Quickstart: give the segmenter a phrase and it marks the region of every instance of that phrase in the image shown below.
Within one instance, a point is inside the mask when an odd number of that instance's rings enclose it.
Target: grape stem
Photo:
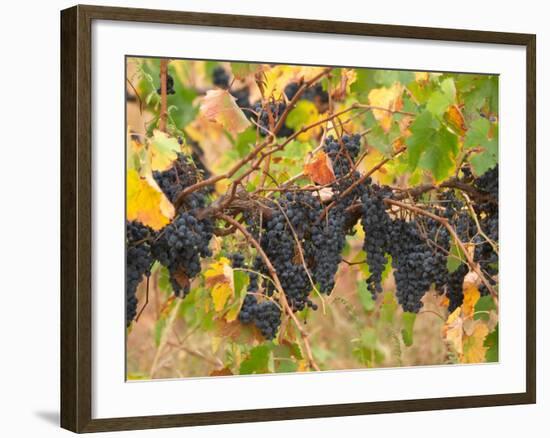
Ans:
[[[242,233],[249,242],[255,248],[265,264],[279,294],[279,301],[287,314],[293,321],[301,336],[308,361],[309,367],[317,371],[321,371],[314,359],[309,342],[309,335],[300,322],[292,310],[289,304],[275,269],[270,260],[256,239],[245,229],[243,225],[233,218],[220,212],[218,217],[233,226]]]

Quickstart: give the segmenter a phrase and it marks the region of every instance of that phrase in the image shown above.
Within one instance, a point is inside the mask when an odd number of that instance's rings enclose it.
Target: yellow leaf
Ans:
[[[463,315],[466,317],[470,317],[473,315],[475,306],[480,297],[480,293],[478,289],[475,284],[471,283],[466,283],[465,281],[464,286],[464,299],[462,307],[463,311]]]
[[[204,276],[206,280],[206,286],[209,287],[221,282],[228,281],[225,274],[228,274],[227,277],[232,276],[232,272],[229,259],[222,257],[220,259],[212,263],[205,272]],[[230,274],[227,270],[228,267],[231,271]]]
[[[306,163],[304,167],[304,174],[310,177],[315,183],[323,185],[331,183],[335,180],[335,176],[330,159],[327,154],[323,151],[319,151],[313,158],[310,162]]]
[[[429,79],[429,73],[427,72],[415,72],[415,80],[418,82],[427,82]]]
[[[212,353],[215,354],[216,354],[219,348],[221,343],[223,340],[223,338],[218,336],[212,336],[211,339],[211,345]]]
[[[304,127],[315,123],[320,120],[320,115],[314,103],[306,100],[300,100],[291,111],[290,111],[286,120],[286,124],[289,128],[293,128],[297,131]],[[297,141],[306,142],[311,138],[317,136],[321,130],[321,126],[320,125],[301,133],[297,137]]]
[[[323,72],[325,68],[323,67],[302,66],[300,67],[294,67],[298,69],[297,70],[296,74],[299,79],[307,82],[311,80],[319,75]]]
[[[223,126],[226,130],[233,134],[237,134],[245,130],[250,124],[244,113],[236,104],[236,100],[227,90],[221,89],[207,91],[206,95],[202,100],[200,107],[201,114],[207,119],[218,123]]]
[[[263,94],[265,98],[281,99],[284,92],[284,88],[291,82],[296,82],[301,83],[312,79],[321,73],[324,69],[322,67],[300,66],[278,65],[273,67],[265,69],[262,75],[263,79]]]
[[[378,107],[381,109],[373,109],[373,115],[385,132],[389,132],[393,118],[392,111],[396,111],[402,109],[402,100],[401,98],[403,90],[403,86],[397,82],[389,88],[384,87],[371,90],[368,96],[369,104],[374,107]]]
[[[367,173],[374,167],[380,163],[385,157],[381,152],[374,148],[370,148],[367,154],[358,166],[358,170],[362,171],[362,173]],[[374,182],[381,184],[387,185],[392,184],[394,179],[393,172],[386,172],[383,165],[381,169],[374,172],[371,176]]]
[[[215,311],[219,312],[219,311],[223,310],[228,299],[233,293],[229,283],[218,283],[212,287],[211,291],[211,295],[214,303],[214,307]]]
[[[485,339],[489,332],[488,327],[480,321],[476,321],[477,323],[474,328],[472,334],[464,337],[463,346],[463,354],[461,358],[461,363],[477,363],[484,362],[487,348],[484,345]]]
[[[155,130],[153,136],[149,142],[149,148],[151,156],[151,166],[152,170],[164,171],[171,166],[173,161],[177,158],[177,154],[181,149],[181,148],[176,138],[171,137],[167,134],[159,130]]]
[[[239,314],[241,306],[239,302],[232,306],[226,314],[225,319],[228,323],[232,322],[236,320]]]
[[[174,207],[158,187],[152,177],[141,178],[135,169],[131,169],[127,171],[127,220],[137,220],[157,230],[170,222],[174,215]]]
[[[205,273],[206,286],[211,288],[210,292],[213,302],[215,311],[219,312],[224,309],[228,299],[234,295],[233,271],[227,258],[222,258],[211,264],[209,268]]]
[[[467,130],[464,117],[460,109],[457,105],[451,105],[449,107],[444,115],[444,118],[459,136],[463,136]]]
[[[454,312],[450,314],[445,324],[442,329],[444,338],[450,343],[459,355],[462,355],[463,349],[463,320],[461,316],[461,309],[459,306]]]
[[[299,360],[298,363],[297,372],[308,372],[309,370],[309,368],[307,360]]]

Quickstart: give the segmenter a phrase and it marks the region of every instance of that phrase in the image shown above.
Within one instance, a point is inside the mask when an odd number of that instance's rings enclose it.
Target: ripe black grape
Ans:
[[[209,243],[213,235],[213,226],[211,220],[200,220],[194,217],[191,213],[181,212],[174,220],[159,232],[159,236],[152,246],[153,255],[160,263],[168,268],[171,282],[176,296],[185,297],[189,291],[189,281],[201,271],[200,258],[212,256]],[[178,280],[181,276],[185,278],[185,282]]]
[[[254,118],[260,129],[260,134],[264,135],[268,135],[271,129],[275,126],[286,109],[286,103],[282,101],[271,102],[264,108],[260,101],[253,105],[252,110],[255,114]],[[277,134],[278,137],[287,137],[293,134],[295,131],[284,124],[283,125]],[[272,127],[270,122],[271,120],[273,125]]]
[[[169,74],[167,74],[166,77],[166,91],[167,95],[171,95],[175,94],[174,85],[174,81],[173,77]],[[157,94],[161,95],[161,88],[160,86],[157,90]]]
[[[196,183],[202,178],[201,171],[193,161],[192,158],[182,153],[177,153],[177,159],[173,162],[171,167],[164,171],[154,171],[153,176],[160,188],[171,202],[175,202],[178,196],[183,189]],[[185,200],[185,207],[191,209],[204,208],[207,201],[206,195],[209,189],[208,188],[196,191],[187,196]]]
[[[367,286],[372,295],[375,296],[382,291],[381,282],[382,278],[382,274],[388,261],[386,254],[390,249],[390,237],[391,221],[384,204],[383,199],[383,192],[378,191],[376,186],[371,186],[363,194],[361,198],[363,207],[363,214],[361,222],[365,233],[365,237],[363,247],[366,253],[370,276],[367,280]]]
[[[150,275],[150,270],[153,260],[151,253],[151,242],[154,237],[154,231],[149,227],[144,225],[137,221],[126,221],[126,325],[129,326],[136,316],[137,312],[137,303],[136,290],[143,277]]]
[[[259,303],[255,295],[246,295],[238,317],[239,321],[244,324],[249,324],[253,323],[260,331],[263,337],[268,340],[274,339],[281,323],[281,312],[278,306],[273,302],[268,300],[260,302]]]
[[[313,227],[311,236],[313,247],[311,253],[315,263],[313,272],[315,279],[319,286],[320,293],[330,294],[335,285],[335,276],[342,258],[341,254],[346,240],[346,218],[344,210],[341,206],[336,206],[329,211],[326,217]]]
[[[212,80],[214,85],[219,87],[225,89],[229,88],[229,82],[230,78],[228,73],[226,71],[222,66],[217,66],[213,71],[212,76]]]
[[[446,295],[449,300],[449,304],[448,308],[449,312],[453,312],[455,310],[463,304],[464,298],[463,285],[465,277],[468,272],[468,268],[466,264],[462,263],[456,270],[448,275]]]

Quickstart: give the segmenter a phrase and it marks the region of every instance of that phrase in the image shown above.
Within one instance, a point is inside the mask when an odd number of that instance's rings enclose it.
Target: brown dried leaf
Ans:
[[[304,167],[304,174],[310,177],[315,183],[323,185],[328,184],[332,182],[336,179],[335,176],[331,161],[327,154],[323,151],[319,151],[313,158],[310,162],[306,163]]]
[[[229,368],[225,367],[225,368],[214,370],[208,375],[210,376],[228,376],[233,375],[232,371]]]

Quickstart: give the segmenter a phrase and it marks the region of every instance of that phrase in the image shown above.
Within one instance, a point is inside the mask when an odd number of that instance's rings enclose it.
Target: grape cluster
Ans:
[[[474,208],[479,218],[480,227],[485,235],[494,242],[497,243],[499,238],[499,218],[498,203],[499,195],[498,174],[499,176],[498,166],[496,166],[474,180],[473,186],[492,199],[476,204]],[[498,274],[498,256],[493,245],[483,238],[477,236],[474,240],[475,246],[474,256],[483,271],[488,274],[488,280],[492,285],[497,284],[493,277]],[[487,286],[483,285],[480,288],[480,292],[483,296],[489,293]]]
[[[160,231],[152,247],[153,256],[163,265],[168,268],[170,275],[170,281],[176,296],[184,296],[189,292],[191,279],[201,271],[200,258],[211,256],[209,243],[213,235],[214,225],[211,219],[198,219],[196,215],[197,209],[206,207],[208,189],[200,189],[188,195],[174,220]],[[171,167],[161,172],[157,171],[153,172],[153,176],[161,189],[171,202],[175,201],[182,190],[198,181],[201,176],[201,172],[196,166],[191,157],[179,152]]]
[[[270,102],[265,109],[259,101],[252,106],[252,114],[254,114],[254,118],[260,129],[260,133],[263,135],[269,134],[270,130],[270,113],[275,126],[286,109],[286,103],[282,101],[278,101],[276,102]],[[284,124],[279,130],[277,134],[278,137],[287,137],[293,134],[295,131]]]
[[[468,266],[462,262],[461,265],[453,272],[448,274],[448,277],[446,283],[446,295],[449,301],[448,308],[449,312],[453,312],[457,308],[462,305],[464,300],[463,285],[465,276],[468,274]]]
[[[311,285],[303,264],[298,254],[295,239],[285,216],[281,211],[275,210],[272,217],[265,222],[265,230],[261,237],[260,244],[276,270],[277,274],[290,306],[295,310],[301,310],[306,306]],[[274,287],[272,283],[267,283],[267,293],[272,294]]]
[[[330,294],[335,285],[335,276],[342,258],[341,254],[346,241],[346,217],[344,209],[340,206],[336,206],[329,211],[325,219],[321,221],[312,228],[311,240],[313,247],[310,251],[315,261],[313,272],[315,280],[319,286],[319,291],[328,295]]]
[[[196,183],[202,177],[201,172],[195,163],[192,158],[182,153],[177,153],[177,159],[173,162],[171,167],[164,171],[153,171],[153,177],[163,192],[171,202],[175,202],[180,192],[187,187]],[[207,189],[196,191],[188,195],[185,200],[186,207],[191,209],[202,208],[206,205],[207,199],[206,197]]]
[[[190,213],[180,212],[173,221],[162,229],[152,247],[153,256],[163,265],[168,268],[170,275],[170,280],[176,296],[185,297],[189,291],[189,280],[196,276],[201,270],[200,257],[208,257],[212,255],[208,245],[213,235],[213,226],[210,220],[199,220]]]
[[[324,90],[321,84],[317,84],[307,88],[302,95],[301,98],[302,99],[310,101],[316,104],[319,109],[323,109],[327,105],[329,101],[329,97],[328,93]],[[291,82],[284,88],[284,93],[289,101],[290,100],[293,99],[300,87],[300,83],[296,82]]]
[[[394,269],[394,276],[396,284],[396,292],[397,298],[404,311],[417,313],[423,305],[421,299],[435,281],[439,271],[435,254],[420,233],[418,224],[415,220],[407,221],[398,218],[391,224],[391,241],[390,252]]]
[[[284,93],[289,101],[292,100],[298,91],[300,87],[300,83],[296,82],[289,82],[291,83],[287,84],[284,90]]]
[[[246,295],[238,317],[239,321],[244,324],[249,324],[253,323],[260,331],[263,337],[268,340],[274,339],[281,324],[281,311],[277,304],[268,300],[260,302],[259,303],[255,295]]]
[[[129,326],[136,316],[137,312],[137,302],[136,291],[139,284],[142,280],[144,276],[149,276],[153,258],[151,254],[151,243],[154,238],[154,232],[151,228],[144,225],[137,221],[126,221],[126,325]]]
[[[327,137],[323,146],[323,150],[327,154],[331,161],[336,180],[332,185],[335,200],[344,208],[349,206],[356,199],[362,196],[364,189],[364,185],[358,185],[342,200],[340,194],[346,190],[355,181],[360,177],[359,171],[353,170],[354,163],[358,156],[360,149],[361,136],[344,134],[339,141],[332,136]],[[367,181],[366,185],[371,183]]]
[[[213,70],[212,75],[212,80],[214,85],[221,88],[225,89],[229,88],[229,83],[230,79],[229,75],[223,67],[219,66]]]
[[[167,74],[166,77],[166,91],[167,95],[171,95],[175,94],[174,84],[174,80],[172,76],[169,74]],[[157,90],[157,94],[161,95],[161,88],[160,86]]]
[[[273,339],[276,335],[281,322],[281,312],[278,306],[274,302],[267,300],[259,302],[257,296],[251,293],[258,293],[258,275],[253,271],[250,275],[250,282],[248,288],[248,292],[253,292],[246,295],[243,301],[238,317],[239,321],[244,324],[249,324],[253,323],[260,331],[263,337],[268,340]],[[230,255],[231,264],[233,268],[245,268],[245,259],[243,255],[239,253],[234,253]],[[256,259],[255,266],[259,265],[258,257]]]
[[[250,91],[248,87],[244,87],[231,92],[231,94],[235,99],[237,105],[243,112],[247,117],[251,117],[252,113],[250,110],[251,105],[250,102]]]
[[[386,254],[389,250],[390,243],[389,238],[389,231],[391,228],[391,221],[387,212],[380,192],[376,190],[376,185],[368,188],[363,194],[361,198],[363,207],[363,213],[361,221],[365,234],[363,248],[366,253],[370,275],[367,281],[367,287],[373,296],[382,291],[381,282],[382,278],[382,274],[388,261]]]
[[[308,100],[313,102],[320,108],[322,108],[328,104],[329,100],[329,96],[327,92],[323,89],[322,84],[317,84],[313,86],[308,88],[307,88],[302,96],[303,99]]]

